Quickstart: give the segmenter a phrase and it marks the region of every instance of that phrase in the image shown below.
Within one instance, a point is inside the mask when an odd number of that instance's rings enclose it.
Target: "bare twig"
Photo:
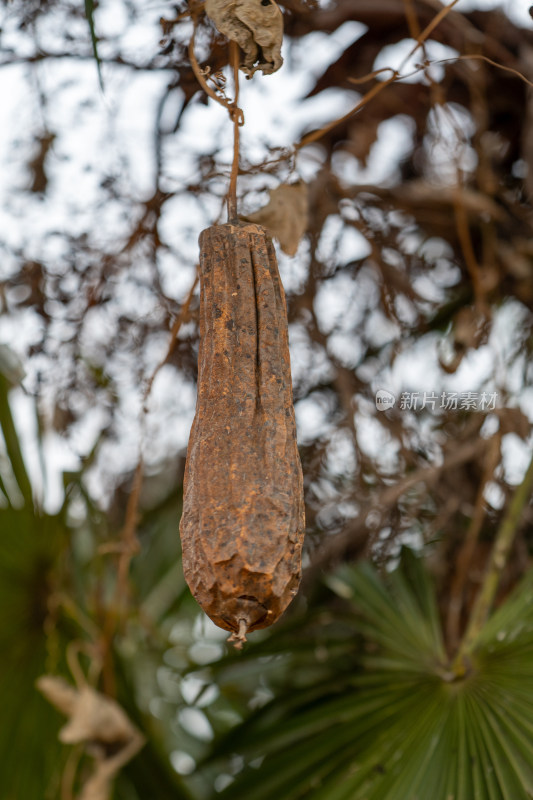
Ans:
[[[78,53],[70,51],[50,52],[40,50],[32,55],[6,55],[0,62],[0,68],[20,64],[34,64],[49,60],[61,60],[65,59],[77,61],[83,61],[94,62],[94,55],[92,52],[82,53]],[[107,64],[126,67],[135,71],[149,72],[153,71],[162,72],[175,72],[176,68],[174,64],[159,64],[150,62],[143,64],[138,64],[128,60],[119,55],[109,57],[101,56],[100,60],[102,64]]]
[[[528,79],[523,73],[513,68],[506,66],[491,59],[486,56],[479,54],[464,54],[452,58],[437,60],[431,63],[436,64],[441,64],[450,63],[462,60],[481,60],[491,65],[500,70],[508,72],[514,75],[531,87],[533,87],[533,82]]]
[[[328,537],[324,543],[311,557],[311,563],[306,573],[306,582],[323,566],[332,564],[339,560],[347,550],[355,546],[365,543],[368,533],[365,523],[369,513],[376,510],[385,513],[410,489],[423,482],[427,486],[438,480],[442,473],[480,456],[487,447],[487,440],[477,438],[475,441],[467,443],[450,454],[441,465],[422,468],[376,494],[374,499],[361,508],[357,518],[350,523],[343,531],[334,536]]]
[[[370,89],[356,105],[346,114],[321,128],[306,135],[295,145],[295,149],[299,150],[308,145],[313,143],[321,138],[336,127],[349,119],[368,103],[371,99],[379,94],[388,86],[399,78],[399,73],[394,71],[392,77],[381,83],[377,84]]]
[[[154,381],[159,372],[168,361],[171,356],[175,346],[180,329],[183,323],[187,319],[191,302],[199,279],[198,267],[197,267],[194,281],[175,321],[171,330],[169,342],[166,354],[162,361],[157,365],[147,383],[143,397],[143,409],[146,414],[146,403],[150,395]]]
[[[162,17],[160,19],[160,24],[165,32],[167,32],[182,20],[191,16],[197,15],[205,7],[205,2],[191,2],[188,8],[184,11],[176,15],[176,17],[169,19]]]
[[[104,676],[109,684],[111,676],[109,669],[109,656],[111,643],[117,628],[124,619],[127,608],[128,586],[128,576],[132,557],[139,552],[139,544],[136,533],[139,514],[138,510],[143,476],[143,456],[144,427],[147,413],[147,403],[156,375],[169,358],[175,346],[180,327],[188,315],[191,301],[198,282],[198,273],[196,273],[194,281],[171,331],[167,352],[162,360],[156,367],[147,383],[143,397],[142,418],[142,426],[143,432],[141,436],[140,455],[135,471],[131,490],[126,510],[124,525],[118,541],[106,543],[99,548],[99,554],[119,553],[114,599],[109,608],[105,623],[100,645],[104,669]],[[112,694],[108,686],[108,693]]]
[[[295,149],[299,150],[308,145],[313,143],[324,136],[338,125],[348,120],[372,99],[384,90],[387,86],[399,80],[403,77],[401,73],[404,67],[419,48],[423,47],[424,43],[431,33],[460,0],[451,0],[453,1],[439,11],[439,12],[419,35],[415,44],[411,49],[398,68],[394,70],[392,76],[382,83],[376,85],[370,89],[358,103],[346,114],[321,128],[306,135],[295,145]]]
[[[480,266],[477,261],[475,254],[469,227],[467,211],[464,204],[463,198],[463,194],[458,183],[457,189],[454,194],[454,211],[457,233],[466,267],[471,278],[475,301],[476,305],[481,313],[487,313],[487,307]]]

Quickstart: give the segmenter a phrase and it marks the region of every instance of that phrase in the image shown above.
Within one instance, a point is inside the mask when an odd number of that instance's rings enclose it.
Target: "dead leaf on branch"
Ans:
[[[270,199],[267,205],[252,214],[242,217],[247,221],[259,224],[266,228],[270,234],[278,240],[283,251],[291,256],[295,256],[300,241],[306,232],[308,225],[309,206],[307,185],[303,181],[290,185],[284,184],[270,191]]]
[[[260,70],[265,74],[276,72],[282,65],[281,48],[283,36],[283,17],[280,9],[273,0],[206,0],[205,9],[208,16],[214,23],[218,30],[229,39],[237,43],[243,52],[244,58],[240,68],[248,77],[252,77],[255,71]]]
[[[49,702],[70,719],[59,731],[59,740],[66,744],[84,744],[89,755],[94,758],[94,771],[84,784],[79,800],[108,800],[111,794],[112,782],[118,771],[140,750],[144,743],[144,738],[140,732],[133,724],[118,703],[87,685],[76,688],[60,677],[44,675],[37,680],[36,686]]]

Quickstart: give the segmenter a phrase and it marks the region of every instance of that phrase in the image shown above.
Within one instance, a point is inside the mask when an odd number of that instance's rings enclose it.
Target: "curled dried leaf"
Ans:
[[[291,256],[295,255],[300,241],[307,230],[309,209],[307,185],[301,181],[290,185],[284,184],[269,192],[270,199],[267,205],[244,218],[248,221],[263,225],[273,237],[277,238],[283,251]]]
[[[283,16],[277,4],[272,0],[206,0],[205,8],[207,14],[221,33],[238,44],[243,54],[243,59],[240,69],[250,78],[256,70],[260,70],[265,74],[270,74],[278,70],[282,65],[281,48],[283,36]]]
[[[37,680],[36,685],[39,690],[50,703],[66,716],[71,716],[74,712],[77,702],[78,691],[66,681],[59,677],[47,675],[43,675]]]
[[[129,719],[121,707],[111,698],[98,692],[88,685],[84,685],[77,689],[58,676],[43,675],[36,682],[37,687],[49,702],[70,718],[59,734],[60,741],[66,744],[85,744],[88,750],[95,760],[95,766],[92,774],[84,784],[79,800],[106,800],[110,797],[112,781],[119,769],[137,753],[144,743],[144,739],[142,735]]]

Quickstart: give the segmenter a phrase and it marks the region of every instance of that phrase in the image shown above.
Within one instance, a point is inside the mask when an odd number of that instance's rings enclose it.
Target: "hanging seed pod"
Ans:
[[[303,481],[298,452],[292,394],[285,299],[272,242],[261,225],[230,223],[209,228],[200,235],[200,278],[201,282],[200,339],[197,407],[189,442],[185,475],[183,512],[180,526],[185,577],[197,601],[217,625],[234,633],[233,640],[243,640],[246,632],[271,625],[286,608],[299,587],[304,526]]]

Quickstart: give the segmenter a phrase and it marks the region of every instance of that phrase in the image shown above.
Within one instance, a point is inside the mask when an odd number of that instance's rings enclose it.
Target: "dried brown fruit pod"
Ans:
[[[184,507],[180,525],[185,576],[195,598],[216,624],[234,633],[233,640],[242,641],[246,632],[271,625],[282,613],[296,593],[300,580],[304,522],[303,481],[297,445],[291,381],[285,297],[271,240],[262,226],[241,223],[212,226],[200,235],[201,300],[198,399],[188,449],[184,489]]]

